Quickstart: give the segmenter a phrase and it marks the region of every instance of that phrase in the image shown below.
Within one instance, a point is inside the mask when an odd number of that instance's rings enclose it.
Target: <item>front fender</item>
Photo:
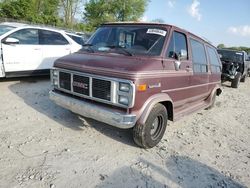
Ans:
[[[172,99],[170,98],[168,94],[164,93],[159,93],[161,94],[156,94],[148,98],[146,102],[144,104],[139,113],[139,118],[137,122],[138,123],[144,125],[152,109],[155,105],[155,104],[163,102],[169,102],[173,105]],[[172,108],[171,110],[173,110]]]

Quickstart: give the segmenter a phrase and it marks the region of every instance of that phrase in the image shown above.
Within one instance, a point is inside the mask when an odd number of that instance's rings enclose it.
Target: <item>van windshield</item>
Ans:
[[[244,60],[244,56],[243,52],[232,51],[224,50],[218,50],[218,52],[221,56],[221,60],[224,61],[228,61],[239,62],[243,62]]]
[[[4,25],[0,25],[0,36],[9,31],[15,28],[15,27]]]
[[[159,27],[153,26],[103,26],[96,30],[96,31],[89,40],[85,47],[91,47],[92,52],[93,51],[112,53],[122,53],[125,55],[137,55],[160,56],[162,49],[167,33],[167,31]]]

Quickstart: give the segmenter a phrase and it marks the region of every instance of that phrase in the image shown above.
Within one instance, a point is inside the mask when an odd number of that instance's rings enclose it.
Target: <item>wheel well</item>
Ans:
[[[216,95],[219,96],[222,92],[222,90],[220,88],[216,90]]]
[[[172,121],[173,121],[173,107],[172,102],[168,101],[162,101],[164,102],[159,102],[164,105],[167,110],[168,114],[168,119]]]

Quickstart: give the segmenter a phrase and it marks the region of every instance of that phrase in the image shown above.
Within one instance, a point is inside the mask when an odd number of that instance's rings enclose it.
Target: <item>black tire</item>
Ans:
[[[166,129],[168,116],[167,111],[164,105],[158,103],[154,106],[149,115],[144,125],[138,124],[138,123],[134,126],[133,131],[133,138],[136,144],[146,149],[151,148],[155,146],[159,143],[162,138],[164,134]]]
[[[231,86],[233,88],[238,88],[240,82],[241,76],[242,74],[239,72],[238,71],[235,77],[233,81],[232,79]]]
[[[246,75],[241,78],[240,82],[243,82],[244,83],[246,79]]]

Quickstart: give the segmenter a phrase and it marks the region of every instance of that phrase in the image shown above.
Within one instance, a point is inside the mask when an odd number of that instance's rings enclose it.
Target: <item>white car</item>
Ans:
[[[72,39],[65,31],[39,26],[34,26],[26,24],[16,23],[9,23],[5,22],[0,24],[0,55],[1,53],[0,62],[0,77],[26,76],[40,74],[38,75],[49,74],[49,69],[52,68],[54,61],[58,58],[75,52],[82,48],[82,46]]]

